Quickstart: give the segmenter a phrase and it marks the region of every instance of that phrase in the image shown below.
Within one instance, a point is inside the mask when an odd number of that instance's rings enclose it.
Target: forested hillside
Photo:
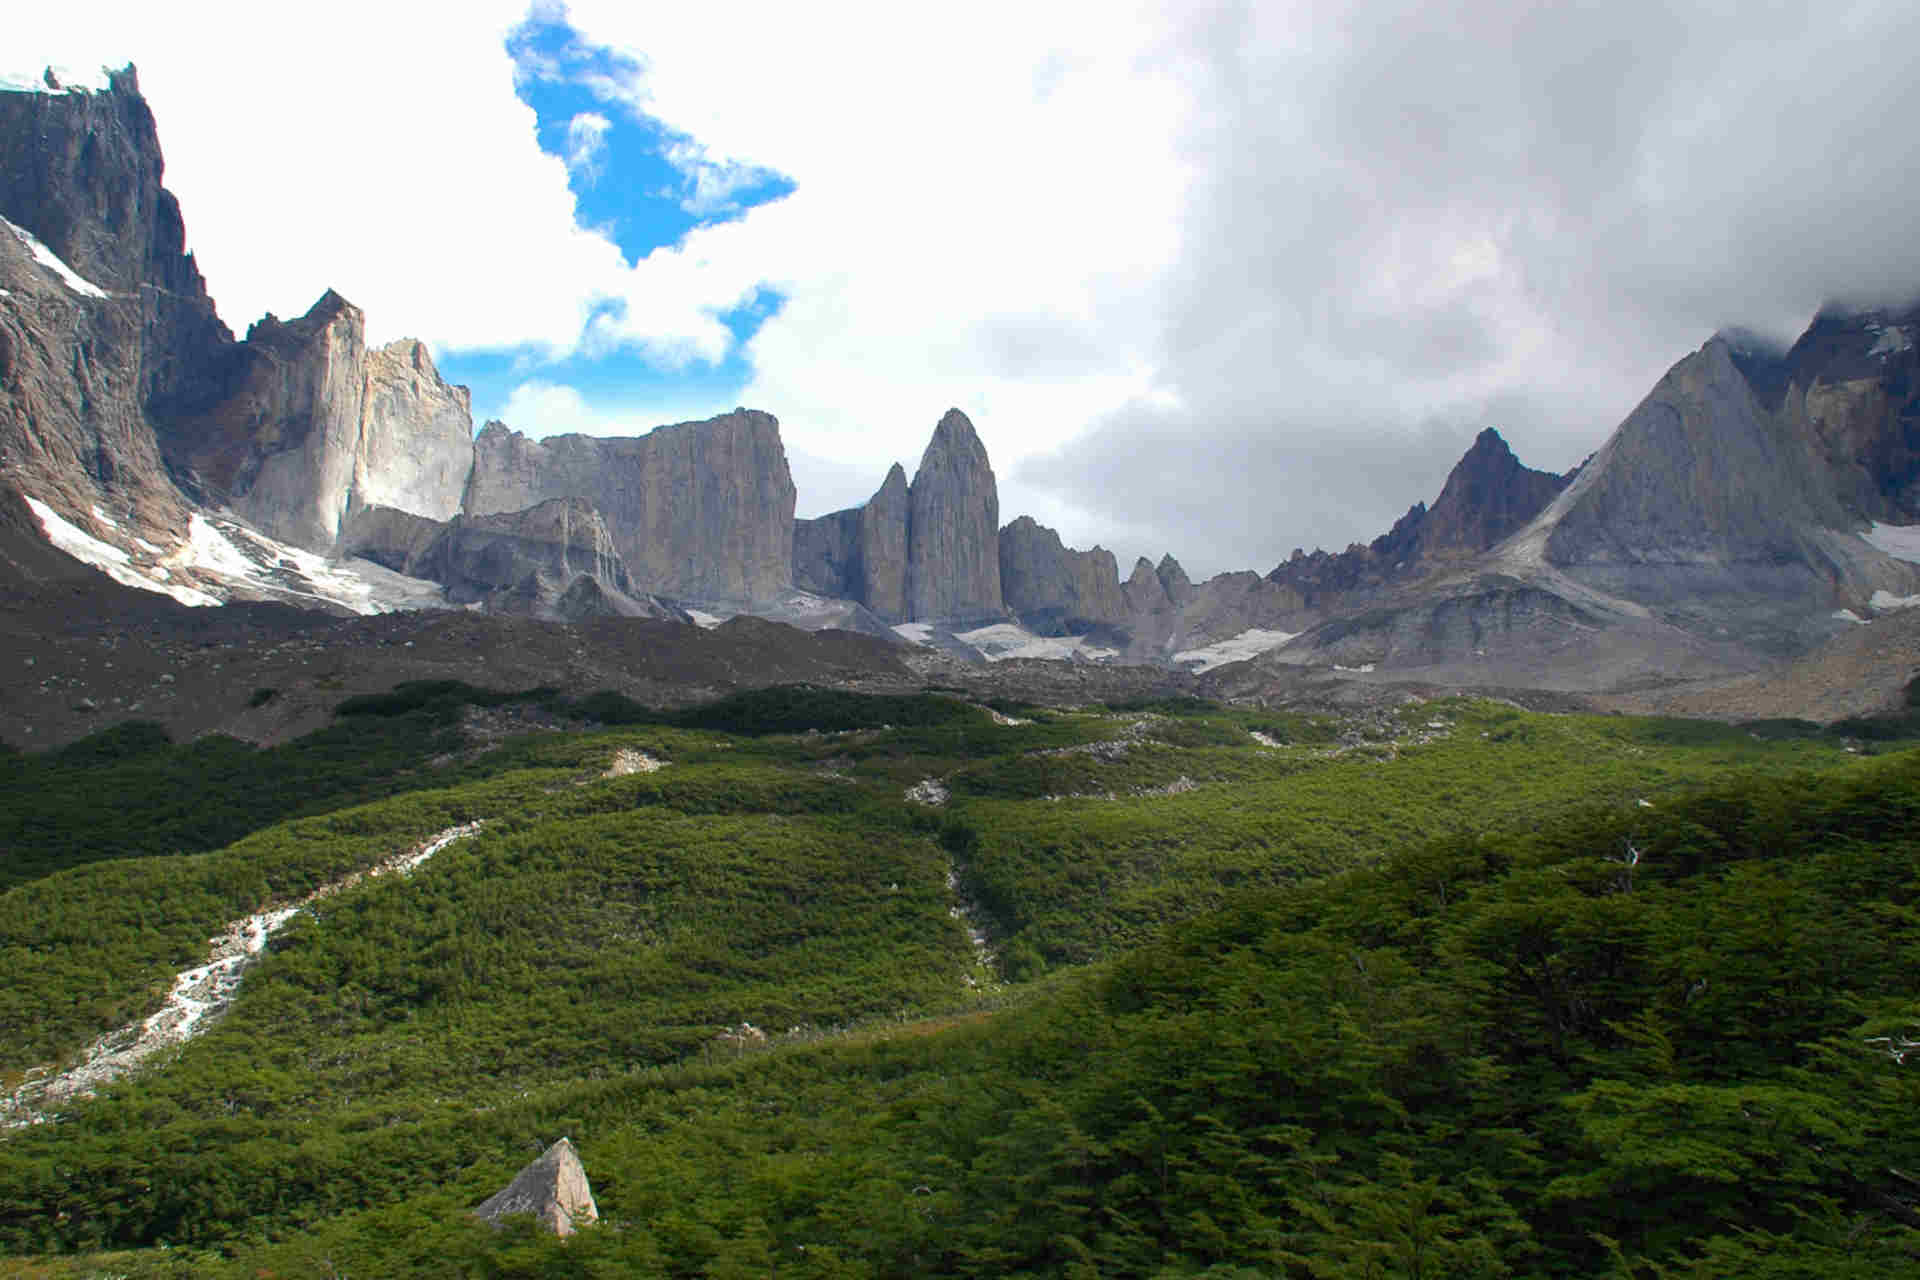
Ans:
[[[1743,725],[1543,714],[1458,698],[1340,719],[1179,702],[1067,710],[780,688],[668,715],[619,699],[493,694],[442,683],[346,704],[335,728],[271,752],[128,727],[50,756],[1,756],[0,1082],[11,1094],[73,1064],[95,1037],[150,1014],[228,921],[304,900],[206,1031],[90,1097],[44,1106],[0,1138],[0,1276],[1197,1275],[1226,1276],[1894,1276],[1920,1266],[1920,758],[1907,721]],[[467,1213],[562,1134],[580,1149],[603,1219],[565,1242]],[[453,828],[469,832],[408,872],[353,878]]]

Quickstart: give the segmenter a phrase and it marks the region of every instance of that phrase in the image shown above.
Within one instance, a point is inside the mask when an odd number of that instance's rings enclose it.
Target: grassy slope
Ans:
[[[1448,724],[1429,745],[1333,749],[1324,728],[1217,710],[1160,718],[1055,715],[1019,728],[939,709],[895,728],[770,738],[658,725],[518,742],[450,785],[271,829],[219,853],[82,866],[0,895],[0,937],[52,1014],[14,1007],[9,1030],[44,1054],[133,1009],[217,923],[457,820],[493,822],[405,883],[362,886],[289,929],[230,1016],[171,1065],[0,1149],[0,1231],[12,1249],[223,1241],[272,1274],[397,1274],[458,1256],[471,1274],[547,1274],[561,1259],[536,1240],[468,1231],[459,1216],[559,1130],[581,1143],[606,1213],[646,1229],[604,1233],[565,1263],[683,1270],[784,1262],[821,1274],[1069,1269],[1078,1248],[1113,1269],[1229,1260],[1283,1266],[1276,1237],[1318,1218],[1269,1191],[1275,1169],[1350,1158],[1311,1139],[1355,1108],[1381,1122],[1364,1131],[1364,1184],[1326,1183],[1321,1227],[1343,1239],[1386,1177],[1393,1195],[1425,1185],[1419,1134],[1376,1146],[1423,1099],[1424,1052],[1441,1052],[1467,1128],[1543,1044],[1554,1070],[1525,1084],[1541,1115],[1558,1115],[1582,1052],[1619,1053],[1624,1033],[1473,1001],[1524,920],[1478,951],[1395,937],[1366,939],[1389,988],[1354,1063],[1329,1050],[1288,1069],[1309,1113],[1276,1119],[1270,1146],[1162,1153],[1157,1193],[1134,1156],[1096,1178],[1120,1142],[1186,1142],[1207,1123],[1159,1121],[1155,1091],[1212,1090],[1215,1121],[1244,1129],[1269,1056],[1352,1031],[1326,1000],[1355,942],[1318,922],[1348,901],[1333,890],[1270,890],[1353,864],[1417,865],[1458,839],[1537,826],[1528,851],[1503,853],[1502,893],[1514,891],[1511,865],[1700,827],[1667,811],[1673,787],[1743,769],[1779,778],[1848,764],[1835,746],[1639,721],[1540,716],[1466,702],[1421,708],[1409,728]],[[997,918],[1009,966],[1023,976],[1091,959],[1103,963],[1027,989],[1018,1013],[916,1037],[883,1027],[1007,1000],[962,985],[970,957],[944,891],[950,857]],[[1528,1216],[1549,1199],[1527,1143],[1495,1136],[1485,1154],[1515,1194],[1449,1189],[1496,1258],[1547,1248],[1593,1262]],[[741,1059],[713,1033],[738,1020],[801,1031],[773,1052]],[[601,781],[596,771],[623,745],[672,760],[663,772]],[[956,800],[939,815],[904,804],[900,788],[924,776],[946,776]],[[1107,1242],[1067,1230],[1095,1208],[1070,1186],[1099,1185]],[[1167,1222],[1167,1186],[1181,1169],[1196,1180],[1188,1218]],[[1133,745],[1112,757],[1029,753],[1119,737]],[[1509,1065],[1466,1028],[1514,1029]],[[1255,722],[1305,744],[1271,751],[1245,735]],[[241,1241],[308,1228],[317,1231],[255,1255]],[[1223,1032],[1241,1054],[1194,1077]],[[1213,921],[1156,944],[1157,931],[1192,917]],[[171,1259],[144,1253],[128,1265],[164,1272]],[[1181,778],[1197,790],[1130,797]],[[852,1024],[869,1030],[816,1043],[819,1031]],[[1048,800],[1060,788],[1122,797]],[[1275,1012],[1274,984],[1301,989]],[[1431,1024],[1458,1022],[1437,1050]],[[1795,1027],[1816,1040],[1839,1023]]]

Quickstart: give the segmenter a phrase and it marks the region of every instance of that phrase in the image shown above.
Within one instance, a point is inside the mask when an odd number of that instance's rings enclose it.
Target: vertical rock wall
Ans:
[[[985,451],[968,418],[956,408],[941,417],[909,490],[909,542],[905,585],[907,613],[912,620],[983,621],[1004,617],[997,538],[999,513],[996,482]]]
[[[712,420],[661,427],[640,438],[607,438],[567,435],[536,442],[493,422],[475,440],[475,459],[464,502],[465,513],[474,516],[516,511],[555,497],[585,497],[602,514],[638,590],[710,600],[747,601],[770,599],[792,585],[795,491],[774,416],[739,408]]]

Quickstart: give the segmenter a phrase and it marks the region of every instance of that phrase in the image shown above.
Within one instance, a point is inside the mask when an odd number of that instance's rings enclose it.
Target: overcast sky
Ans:
[[[1669,365],[1727,324],[1792,336],[1825,297],[1909,294],[1920,287],[1920,5],[1885,3],[1389,3],[868,5],[577,3],[152,4],[36,5],[8,18],[7,63],[138,64],[196,252],[225,320],[239,332],[263,311],[295,316],[331,286],[365,308],[374,338],[424,337],[450,378],[473,386],[477,412],[531,433],[628,434],[746,404],[779,416],[805,516],[864,501],[896,458],[912,470],[940,413],[958,405],[978,426],[1000,480],[1003,521],[1023,512],[1123,558],[1173,551],[1194,574],[1271,566],[1296,546],[1337,548],[1379,534],[1414,500],[1429,500],[1480,427],[1497,426],[1527,464],[1562,471],[1593,450]]]

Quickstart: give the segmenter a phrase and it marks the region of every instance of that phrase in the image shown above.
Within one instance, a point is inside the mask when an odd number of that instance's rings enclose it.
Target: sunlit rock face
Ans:
[[[463,507],[470,517],[517,511],[553,498],[583,497],[600,511],[637,590],[698,599],[764,600],[792,586],[795,492],[775,417],[760,411],[739,409],[709,420],[661,427],[641,437],[613,438],[564,435],[537,440],[490,421],[475,440],[475,460]]]

